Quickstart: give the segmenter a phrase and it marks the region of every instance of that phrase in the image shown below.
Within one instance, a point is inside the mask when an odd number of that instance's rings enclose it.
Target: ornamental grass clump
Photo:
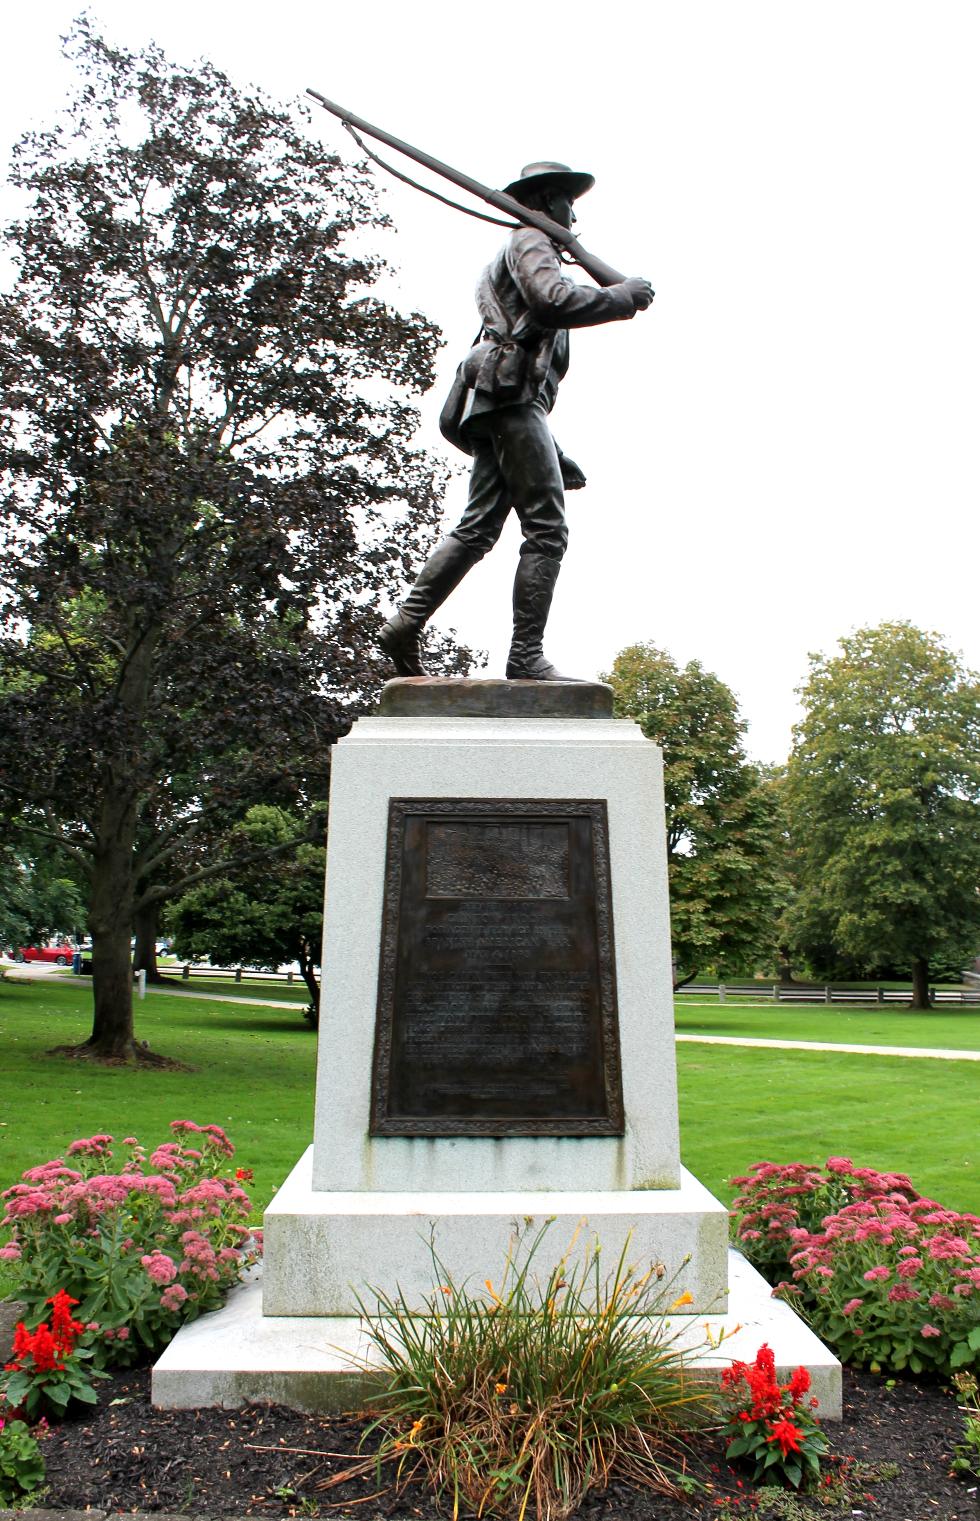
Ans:
[[[156,1352],[170,1340],[181,1323],[217,1307],[254,1257],[249,1241],[250,1198],[227,1167],[235,1149],[221,1127],[182,1120],[171,1122],[173,1136],[148,1155],[134,1136],[122,1141],[123,1155],[114,1168],[113,1137],[103,1134],[71,1142],[66,1155],[29,1170],[1,1196],[7,1208],[1,1223],[12,1233],[0,1256],[15,1267],[16,1297],[28,1301],[27,1325],[43,1320],[52,1285],[59,1285],[78,1307],[78,1317],[91,1336],[97,1363],[127,1365]]]
[[[980,1480],[980,1387],[976,1378],[968,1372],[960,1372],[952,1378],[958,1399],[960,1412],[964,1418],[963,1439],[954,1446],[951,1471],[966,1479],[975,1478]]]
[[[587,1491],[617,1478],[672,1495],[698,1487],[689,1474],[685,1436],[709,1418],[714,1404],[711,1392],[688,1373],[675,1328],[658,1316],[691,1302],[688,1294],[674,1299],[662,1265],[628,1266],[625,1248],[609,1275],[603,1273],[600,1244],[593,1240],[574,1263],[571,1248],[542,1282],[533,1271],[543,1232],[512,1244],[498,1289],[487,1279],[484,1295],[455,1282],[432,1250],[438,1286],[414,1312],[400,1292],[392,1296],[374,1290],[374,1311],[362,1303],[371,1339],[391,1380],[372,1430],[382,1432],[379,1461],[394,1460],[399,1485],[423,1475],[441,1498],[451,1498],[453,1511],[557,1521],[573,1513]]]
[[[819,1403],[815,1398],[806,1398],[812,1385],[807,1368],[799,1366],[786,1384],[780,1384],[776,1375],[774,1354],[764,1342],[751,1365],[737,1360],[722,1375],[722,1385],[729,1411],[721,1432],[727,1440],[726,1457],[746,1467],[753,1483],[778,1481],[797,1490],[816,1487],[820,1478],[820,1462],[829,1445],[814,1413]]]

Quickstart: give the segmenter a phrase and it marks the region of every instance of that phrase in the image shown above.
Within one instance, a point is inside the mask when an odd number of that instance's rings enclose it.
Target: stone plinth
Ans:
[[[336,747],[332,767],[321,1019],[312,1187],[323,1192],[614,1191],[679,1187],[680,1173],[661,757],[633,721],[592,718],[386,717],[361,719]],[[625,1127],[621,1137],[414,1138],[369,1136],[389,801],[393,799],[601,799],[607,812],[619,1038]]]
[[[781,1370],[807,1365],[826,1416],[840,1415],[840,1365],[728,1245],[726,1209],[680,1166],[661,756],[635,723],[611,718],[611,691],[600,684],[422,680],[389,682],[377,717],[361,719],[335,748],[332,762],[321,1011],[314,1142],[266,1211],[264,1276],[231,1297],[225,1309],[183,1328],[153,1370],[153,1399],[171,1407],[279,1399],[302,1409],[348,1408],[377,1385],[377,1372],[357,1309],[376,1288],[420,1308],[435,1286],[432,1248],[458,1285],[498,1277],[513,1237],[550,1224],[535,1259],[538,1276],[547,1276],[579,1229],[598,1238],[611,1269],[624,1247],[630,1264],[664,1263],[690,1313],[673,1318],[706,1378],[769,1341]]]
[[[226,1306],[185,1326],[156,1363],[152,1378],[153,1404],[164,1408],[235,1407],[254,1401],[278,1402],[305,1411],[349,1411],[370,1400],[379,1389],[378,1362],[360,1317],[274,1317],[263,1313],[262,1269],[256,1269],[247,1283],[232,1291]],[[823,1421],[842,1418],[841,1364],[785,1302],[772,1299],[769,1285],[736,1251],[729,1255],[727,1310],[705,1315],[672,1318],[669,1331],[679,1330],[679,1343],[689,1350],[691,1371],[715,1383],[733,1359],[751,1362],[764,1341],[773,1349],[778,1375],[784,1382],[799,1364],[808,1368]]]
[[[499,1274],[508,1245],[516,1232],[534,1234],[550,1221],[540,1256],[550,1264],[561,1256],[577,1232],[599,1237],[605,1255],[615,1262],[625,1244],[629,1262],[664,1263],[672,1274],[678,1267],[677,1294],[691,1293],[690,1314],[725,1311],[728,1226],[727,1210],[685,1168],[677,1189],[637,1191],[398,1193],[327,1193],[311,1188],[311,1154],[305,1154],[264,1215],[264,1306],[266,1315],[337,1316],[354,1315],[368,1285],[384,1285],[389,1264],[397,1264],[396,1279],[408,1305],[419,1309],[434,1285],[430,1242],[457,1284],[470,1280],[476,1289]]]

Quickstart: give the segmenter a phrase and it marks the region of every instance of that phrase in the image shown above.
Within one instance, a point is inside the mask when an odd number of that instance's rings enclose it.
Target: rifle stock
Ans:
[[[344,122],[382,142],[525,225],[535,227],[565,249],[569,256],[603,288],[620,283],[627,277],[581,246],[571,231],[542,213],[527,207],[505,192],[494,190],[366,121],[327,98],[315,89],[308,88],[307,93],[323,107]]]

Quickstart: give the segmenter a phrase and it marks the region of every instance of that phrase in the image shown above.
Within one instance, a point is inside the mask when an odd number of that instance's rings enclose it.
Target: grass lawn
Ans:
[[[726,1179],[758,1160],[821,1162],[829,1155],[848,1155],[858,1164],[907,1173],[919,1190],[946,1205],[980,1214],[980,1163],[977,1141],[980,1106],[980,1063],[681,1044],[677,1047],[682,1155],[685,1164],[724,1201],[731,1198]]]
[[[62,1153],[72,1139],[105,1130],[119,1139],[132,1133],[147,1143],[169,1138],[168,1122],[181,1117],[224,1126],[237,1146],[239,1164],[255,1169],[253,1192],[256,1219],[312,1137],[316,1035],[297,1013],[150,993],[136,1012],[137,1035],[157,1051],[187,1064],[189,1071],[110,1068],[45,1056],[50,1046],[83,1040],[91,1029],[91,984],[77,979],[52,979],[25,984],[0,983],[0,1040],[4,1055],[0,1087],[0,1186],[8,1186],[27,1167]]]
[[[689,997],[675,999],[675,1028],[682,1033],[825,1041],[841,1043],[980,1050],[980,1006],[940,1006],[932,1013],[916,1013],[899,1006],[845,1007],[824,1005],[756,1005],[745,1003],[719,1005],[717,1001],[700,1003]]]
[[[91,988],[87,981],[54,978],[29,984],[0,983],[0,1189],[17,1180],[24,1169],[62,1153],[74,1137],[102,1131],[156,1143],[176,1117],[225,1126],[238,1148],[237,1163],[254,1169],[255,1219],[311,1139],[316,1038],[299,1013],[149,992],[137,1009],[137,1034],[156,1050],[186,1063],[189,1071],[164,1071],[103,1068],[46,1056],[51,1045],[81,1041],[90,1030]],[[823,1161],[830,1154],[849,1154],[856,1162],[909,1173],[917,1187],[948,1205],[980,1213],[980,1166],[977,1155],[977,1116],[980,1111],[980,1063],[683,1045],[678,1048],[683,1160],[707,1186],[727,1200],[726,1179],[759,1159]],[[677,1008],[679,1030],[887,1044],[978,1047],[980,1011],[913,1015],[903,1010],[695,1007],[685,1001]]]

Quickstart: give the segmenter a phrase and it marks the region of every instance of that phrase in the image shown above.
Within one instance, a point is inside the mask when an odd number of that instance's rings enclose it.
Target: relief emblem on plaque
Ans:
[[[390,802],[370,1134],[382,1136],[622,1135],[623,1113],[615,984],[606,805],[603,801],[499,799],[394,799]]]

